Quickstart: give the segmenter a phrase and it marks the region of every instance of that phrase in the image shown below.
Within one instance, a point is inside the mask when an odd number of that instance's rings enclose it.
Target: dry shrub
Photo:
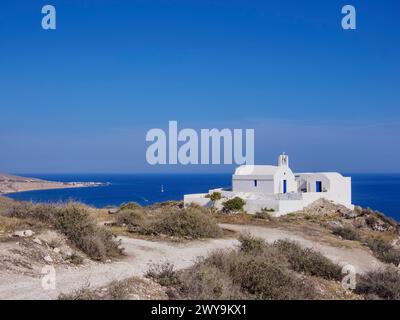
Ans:
[[[206,213],[204,209],[193,207],[187,207],[189,208],[167,211],[160,215],[154,222],[150,224],[151,230],[160,234],[164,234],[179,237],[189,237],[194,239],[201,238],[214,238],[221,237],[223,233],[222,229],[217,224],[213,217]]]
[[[120,211],[117,215],[117,222],[121,225],[127,225],[129,231],[136,232],[147,235],[156,235],[161,234],[176,237],[195,239],[202,238],[215,238],[223,235],[222,229],[217,224],[216,220],[203,208],[196,206],[190,206],[186,208],[168,207],[161,208],[154,208],[126,209]]]
[[[128,299],[130,291],[129,289],[129,285],[128,281],[114,281],[109,285],[108,290],[109,298],[112,300],[124,300]]]
[[[119,210],[119,211],[126,210],[133,210],[142,208],[138,203],[134,202],[127,202],[129,203],[124,203],[120,205]]]
[[[367,246],[371,249],[375,257],[385,263],[389,263],[393,264],[398,265],[400,264],[400,250],[394,247],[387,241],[383,239],[379,238],[370,238],[366,240],[366,242]]]
[[[124,209],[120,211],[119,211],[117,215],[117,223],[123,225],[121,224],[125,224],[129,226],[141,226],[144,224],[145,220],[145,213],[143,209]]]
[[[108,230],[97,225],[91,218],[86,206],[78,203],[71,202],[57,205],[53,204],[40,204],[36,205],[31,203],[19,203],[10,208],[7,214],[10,216],[25,219],[33,219],[39,221],[55,228],[67,236],[67,237],[75,246],[81,250],[91,258],[95,260],[99,260],[103,261],[107,258],[120,256],[123,252],[120,246],[120,242],[115,240],[114,235]]]
[[[169,279],[168,283],[174,283],[170,286],[180,299],[294,299],[312,299],[316,297],[315,288],[307,278],[298,275],[293,271],[289,269],[289,264],[285,256],[274,247],[256,239],[242,236],[240,250],[216,251],[204,259],[199,259],[192,267],[180,272],[173,272],[171,268],[164,267],[154,276],[153,270],[147,274],[162,284],[158,279],[165,283],[165,278]]]
[[[302,248],[298,243],[288,240],[278,240],[274,243],[274,247],[278,249],[280,253],[287,257],[290,267],[295,271],[314,276],[318,276],[330,280],[339,280],[342,278],[340,266],[334,263],[320,253],[308,248]]]
[[[240,246],[240,250],[246,253],[257,252],[261,252],[267,246],[268,246],[266,242],[263,239],[255,237],[250,234],[241,234],[239,238]]]
[[[393,266],[389,266],[382,270],[369,272],[361,277],[357,282],[356,292],[360,294],[366,295],[367,298],[373,298],[377,297],[382,299],[395,300],[400,300],[400,276],[398,268]]]
[[[343,227],[337,227],[333,228],[332,233],[335,235],[342,237],[343,239],[350,240],[359,241],[361,238],[358,232],[352,228],[347,226]]]
[[[191,268],[182,272],[180,275],[181,286],[180,291],[180,295],[188,299],[211,300],[231,300],[244,299],[246,297],[241,291],[239,286],[233,284],[232,279],[226,274],[216,267],[205,264],[200,262]]]
[[[152,264],[147,271],[145,276],[148,278],[152,279],[158,283],[163,286],[174,286],[180,284],[180,280],[177,273],[174,269],[174,265],[168,262],[167,263],[161,264],[160,265],[156,264]]]
[[[59,300],[96,300],[98,297],[95,293],[94,291],[87,287],[84,287],[67,294],[61,293],[58,297]]]

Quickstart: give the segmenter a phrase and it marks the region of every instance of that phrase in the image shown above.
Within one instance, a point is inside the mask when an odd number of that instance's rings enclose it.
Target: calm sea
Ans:
[[[112,185],[92,188],[58,189],[53,190],[33,191],[9,194],[9,197],[20,200],[30,200],[34,202],[46,202],[76,200],[97,207],[103,207],[113,205],[117,206],[124,202],[134,201],[144,205],[170,200],[181,200],[184,194],[206,192],[210,189],[220,187],[228,187],[231,183],[231,174],[225,174],[120,174],[112,174],[102,175],[98,174],[84,175],[80,174],[56,175],[25,175],[48,180],[68,182],[74,181],[85,182],[108,182]],[[353,204],[378,210],[400,221],[400,174],[346,174],[352,177]],[[165,192],[161,192],[162,185]]]

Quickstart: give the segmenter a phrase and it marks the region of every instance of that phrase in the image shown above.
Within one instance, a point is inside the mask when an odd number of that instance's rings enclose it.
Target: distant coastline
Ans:
[[[66,182],[52,181],[44,180],[36,178],[24,177],[0,173],[0,195],[4,195],[28,191],[59,189],[81,188],[92,187],[96,187],[105,185],[108,183],[98,182]]]

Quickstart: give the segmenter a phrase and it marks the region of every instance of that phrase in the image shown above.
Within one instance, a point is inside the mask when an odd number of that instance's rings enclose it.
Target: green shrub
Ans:
[[[377,238],[369,238],[371,239],[367,239],[366,244],[371,250],[373,252],[374,256],[380,260],[385,263],[389,263],[397,265],[396,266],[400,264],[400,250],[394,247],[387,241],[383,239]]]
[[[278,240],[274,243],[274,247],[278,249],[280,253],[287,257],[289,263],[292,270],[314,276],[318,276],[330,280],[339,280],[342,278],[340,266],[334,263],[320,253],[308,248],[302,248],[298,243],[288,240]]]
[[[232,213],[239,212],[243,211],[244,206],[246,203],[244,200],[239,197],[236,197],[223,202],[223,211],[227,213]]]
[[[350,240],[360,240],[360,236],[358,232],[352,228],[347,226],[345,227],[337,227],[333,228],[332,233],[335,235],[342,237],[343,239]]]
[[[391,266],[379,271],[372,271],[360,277],[361,278],[357,281],[356,292],[373,298],[375,296],[383,299],[394,300],[400,300],[400,276],[398,268]]]
[[[219,192],[214,192],[211,194],[206,195],[206,198],[208,198],[213,202],[220,200],[222,197],[221,193]]]

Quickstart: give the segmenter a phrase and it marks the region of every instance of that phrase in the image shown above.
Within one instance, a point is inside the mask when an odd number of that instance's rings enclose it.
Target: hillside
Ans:
[[[399,231],[397,223],[376,212],[361,208],[351,211],[324,201],[315,203],[304,211],[281,218],[273,218],[266,215],[251,216],[244,213],[229,215],[196,207],[183,208],[181,202],[172,202],[143,207],[134,203],[124,204],[117,210],[97,209],[78,204],[31,204],[0,197],[0,299],[56,299],[63,293],[63,299],[201,299],[205,298],[288,299],[369,299],[373,298],[400,299],[400,275],[390,267],[400,262]],[[358,287],[354,290],[343,289],[341,267],[350,264],[356,269]],[[39,280],[46,265],[53,266],[57,273],[57,288],[45,291]],[[247,270],[259,269],[257,282],[253,283]],[[281,283],[287,283],[297,289],[285,291]],[[227,274],[225,270],[234,270],[238,273]],[[381,272],[388,272],[383,278]],[[223,232],[218,231],[217,223]]]
[[[97,186],[102,184],[90,182],[64,182],[48,181],[35,178],[23,177],[1,173],[0,174],[0,194],[4,194],[18,192],[37,190],[55,189],[70,188],[84,187]]]

